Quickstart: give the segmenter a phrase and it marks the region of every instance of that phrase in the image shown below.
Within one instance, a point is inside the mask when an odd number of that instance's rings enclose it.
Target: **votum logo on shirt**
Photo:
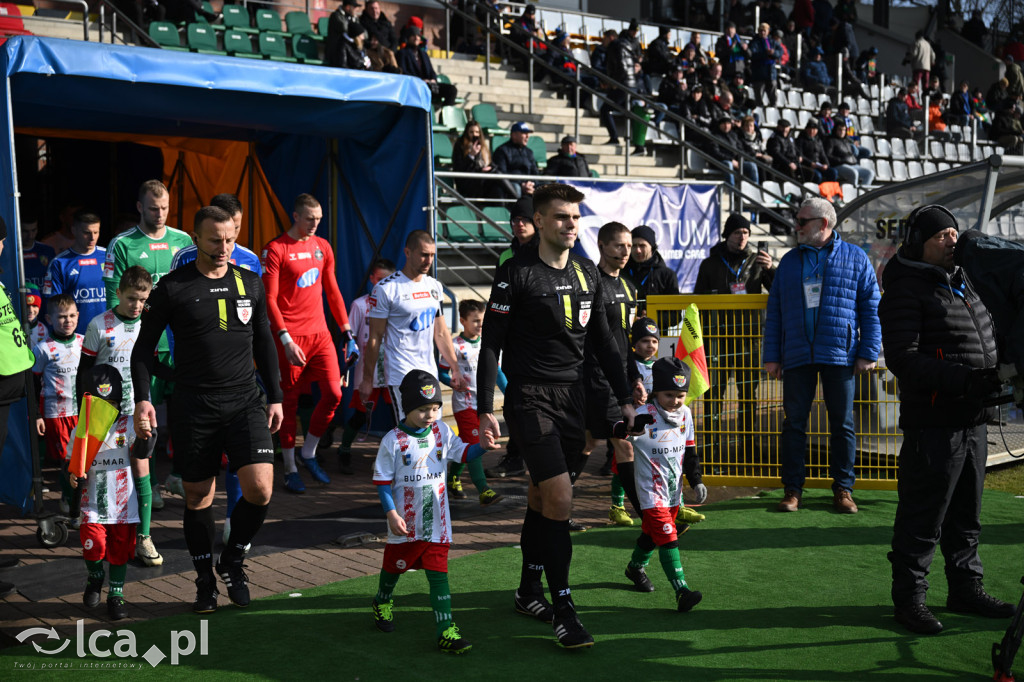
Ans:
[[[297,281],[297,286],[300,288],[308,288],[314,285],[318,280],[320,272],[319,268],[314,267],[306,271]]]

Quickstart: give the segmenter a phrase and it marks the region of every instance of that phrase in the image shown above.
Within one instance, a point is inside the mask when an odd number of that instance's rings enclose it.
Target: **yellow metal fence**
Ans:
[[[705,482],[710,485],[780,486],[780,438],[783,422],[782,382],[772,378],[763,370],[762,331],[768,295],[682,295],[647,297],[647,314],[659,324],[661,335],[659,357],[672,356],[679,337],[681,312],[694,302],[699,310],[706,356],[712,388],[690,405],[695,421],[697,447],[702,459]],[[897,425],[899,410],[895,377],[884,368],[881,358],[877,370],[855,378],[854,417],[857,442],[855,469],[858,489],[896,489],[897,456],[902,437]],[[833,482],[829,474],[829,425],[819,383],[807,427],[807,488],[829,488]]]

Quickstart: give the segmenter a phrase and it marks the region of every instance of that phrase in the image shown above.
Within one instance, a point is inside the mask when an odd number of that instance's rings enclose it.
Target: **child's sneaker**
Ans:
[[[250,602],[250,595],[243,563],[241,557],[237,561],[225,562],[221,558],[214,568],[227,588],[229,598],[232,603],[240,607],[247,607]]]
[[[110,596],[107,600],[108,615],[111,620],[115,621],[124,619],[128,617],[126,606],[126,600],[121,596]]]
[[[458,628],[453,622],[443,633],[439,638],[438,643],[438,647],[442,652],[454,654],[462,654],[471,650],[472,646],[460,633]]]
[[[609,513],[609,519],[616,525],[629,527],[633,525],[633,520],[623,506],[611,505]]]
[[[296,494],[301,494],[305,492],[305,486],[297,472],[286,473],[284,486],[287,491]]]
[[[165,480],[163,486],[166,491],[172,494],[184,498],[185,494],[181,477],[170,473]]]
[[[680,612],[685,612],[690,610],[702,601],[702,593],[698,591],[692,591],[686,587],[682,587],[676,592],[677,610]]]
[[[308,458],[301,458],[304,465],[309,472],[316,481],[325,485],[330,483],[330,479],[317,462],[315,455],[314,457]]]
[[[680,523],[693,524],[701,522],[705,520],[706,516],[691,508],[681,505],[676,517],[676,523]]]
[[[372,604],[372,610],[376,626],[381,632],[389,633],[394,631],[393,600],[381,603],[374,600]]]
[[[480,502],[481,506],[488,506],[498,502],[503,499],[502,495],[498,494],[492,489],[488,489],[479,495]]]
[[[554,615],[554,611],[552,606],[545,598],[542,594],[531,594],[521,595],[517,588],[514,595],[514,607],[517,612],[525,615],[532,616],[548,624],[552,623]]]
[[[595,639],[585,630],[574,609],[568,609],[564,614],[554,616],[553,628],[559,644],[564,648],[579,648],[592,647]]]
[[[653,592],[655,588],[647,575],[644,567],[636,568],[631,564],[628,564],[625,572],[625,576],[634,583],[636,590],[640,592]]]
[[[98,606],[100,602],[102,589],[104,578],[100,577],[98,578],[88,578],[86,587],[83,596],[83,603],[90,608],[94,608]]]
[[[136,556],[145,566],[160,566],[163,562],[163,558],[156,549],[154,544],[150,535],[137,535]]]
[[[216,579],[212,574],[200,575],[195,581],[197,591],[197,595],[192,607],[193,612],[200,614],[205,614],[214,612],[217,607],[217,600],[219,593],[217,586]]]
[[[460,479],[453,477],[449,477],[448,482],[448,489],[450,497],[454,499],[465,499],[467,496],[463,490],[463,488]]]

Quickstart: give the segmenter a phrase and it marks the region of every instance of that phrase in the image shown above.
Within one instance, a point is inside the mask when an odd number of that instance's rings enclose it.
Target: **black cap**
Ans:
[[[521,217],[529,218],[532,223],[534,212],[532,195],[528,195],[522,197],[515,202],[512,207],[510,213],[510,218]]]
[[[575,137],[569,135],[565,135],[561,140],[560,144],[565,144],[576,143],[577,141]]]
[[[357,21],[350,21],[348,25],[347,32],[348,36],[353,39],[367,32],[362,24]]]
[[[670,27],[666,26],[661,26],[659,29],[659,36],[662,36],[670,34],[672,29]]]
[[[83,392],[93,395],[119,407],[123,398],[123,386],[121,374],[117,369],[108,364],[97,364],[89,369],[83,381]]]
[[[650,226],[642,225],[635,228],[631,231],[631,236],[635,239],[639,238],[645,240],[651,245],[652,249],[656,250],[657,246],[656,237],[654,231]]]
[[[722,229],[722,240],[724,240],[734,231],[738,229],[745,229],[750,230],[750,221],[744,216],[738,213],[730,215]]]
[[[779,128],[787,128],[787,127],[791,128],[792,124],[789,120],[785,119],[780,119],[777,124],[778,129]]]
[[[400,392],[403,411],[407,414],[422,406],[435,403],[442,404],[440,383],[434,376],[424,370],[414,369],[407,373],[400,384]]]
[[[636,18],[632,18],[628,26],[627,31],[639,31],[639,24]]]
[[[908,218],[908,229],[906,241],[915,240],[918,244],[922,244],[940,231],[950,228],[959,231],[959,226],[956,219],[949,210],[940,205],[932,204],[915,209]]]
[[[652,392],[667,391],[688,391],[690,383],[691,372],[689,366],[679,359],[674,357],[657,359],[652,368]]]
[[[849,103],[844,101],[845,102],[840,103],[838,107],[837,111],[846,110],[851,110],[851,107]]]
[[[648,337],[660,338],[659,330],[656,323],[652,318],[642,317],[635,320],[631,329],[631,344],[635,346],[641,339]]]
[[[805,129],[819,129],[820,127],[818,121],[812,118],[813,119],[809,119],[805,125]]]

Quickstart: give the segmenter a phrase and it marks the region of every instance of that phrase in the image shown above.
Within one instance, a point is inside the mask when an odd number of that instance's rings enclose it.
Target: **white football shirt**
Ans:
[[[669,508],[681,505],[681,492],[683,476],[683,460],[685,449],[695,444],[695,439],[692,415],[688,407],[682,407],[682,421],[677,427],[666,421],[654,404],[649,403],[637,408],[637,416],[647,414],[654,418],[654,423],[647,426],[643,434],[631,437],[634,454],[634,473],[637,493],[641,509]]]
[[[387,319],[387,324],[383,341],[385,386],[399,386],[407,373],[414,369],[425,370],[437,378],[437,368],[433,356],[434,346],[433,335],[435,322],[440,314],[443,295],[441,284],[429,275],[416,282],[412,281],[400,270],[377,283],[368,300],[368,317],[372,319]]]

